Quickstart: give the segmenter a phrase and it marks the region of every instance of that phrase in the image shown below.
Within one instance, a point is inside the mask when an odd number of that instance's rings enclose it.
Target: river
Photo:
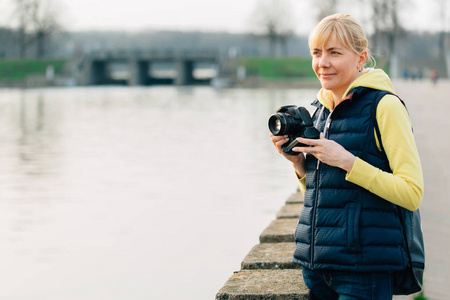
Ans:
[[[290,165],[275,150],[268,137],[267,119],[280,105],[293,104],[307,106],[314,98],[317,90],[237,89],[216,90],[208,87],[95,87],[89,88],[0,89],[0,266],[0,299],[40,300],[211,299],[235,270],[239,270],[241,260],[258,241],[258,236],[271,221],[288,196],[295,191],[297,183]]]

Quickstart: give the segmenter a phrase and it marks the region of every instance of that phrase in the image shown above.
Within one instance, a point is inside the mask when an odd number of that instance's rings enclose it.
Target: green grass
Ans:
[[[241,60],[240,64],[246,67],[248,75],[265,78],[280,79],[293,77],[316,78],[316,77],[312,69],[312,58],[303,58],[297,57],[295,58],[246,58]],[[382,58],[377,58],[377,63],[376,68],[380,68],[384,70],[389,74],[389,62]]]
[[[65,62],[64,60],[0,60],[0,81],[19,81],[24,80],[27,76],[32,75],[45,75],[46,70],[47,66],[52,65],[55,69],[55,73],[59,73],[64,66]]]
[[[249,76],[254,76],[268,78],[276,78],[303,77],[308,77],[315,78],[315,75],[312,69],[311,64],[311,58],[281,58],[277,59],[271,58],[247,58],[241,60],[240,64],[246,67]]]
[[[427,299],[424,294],[425,293],[421,292],[416,296],[415,295],[414,300],[427,300]]]

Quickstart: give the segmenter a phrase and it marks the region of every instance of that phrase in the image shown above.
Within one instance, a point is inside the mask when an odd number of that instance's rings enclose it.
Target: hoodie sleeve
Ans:
[[[298,180],[299,184],[299,188],[303,196],[305,194],[306,188],[306,176],[300,177],[297,173],[296,171],[295,174]]]
[[[379,126],[382,139],[382,143],[389,161],[390,167],[393,173],[384,172],[362,160],[357,158],[351,171],[347,174],[346,179],[366,189],[388,201],[412,211],[416,210],[419,206],[422,200],[423,192],[423,177],[421,164],[414,138],[408,113],[402,103],[394,95],[387,95],[381,99],[377,108],[376,118]]]

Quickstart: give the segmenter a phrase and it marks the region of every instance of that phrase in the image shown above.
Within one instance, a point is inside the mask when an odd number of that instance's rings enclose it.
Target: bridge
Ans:
[[[201,50],[166,50],[155,49],[146,51],[104,51],[92,52],[84,55],[78,63],[76,76],[78,85],[101,85],[114,84],[137,85],[171,84],[180,85],[187,85],[207,83],[213,78],[217,76],[220,68],[220,61],[218,51],[205,49]]]

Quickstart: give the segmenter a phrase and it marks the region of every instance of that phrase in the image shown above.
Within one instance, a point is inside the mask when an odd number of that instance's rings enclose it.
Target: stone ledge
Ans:
[[[285,219],[277,219],[271,222],[271,224],[261,233],[260,238],[260,243],[275,243],[290,242],[294,242],[294,233],[298,222],[298,218],[287,218]]]
[[[216,295],[216,300],[260,300],[264,299],[283,300],[292,300],[296,299],[301,300],[309,300],[309,292],[304,283],[302,277],[301,269],[290,269],[288,270],[242,270],[232,275]]]
[[[294,218],[298,219],[300,215],[303,206],[304,205],[300,203],[297,203],[293,204],[287,204],[282,207],[279,211],[276,216],[276,218]]]
[[[302,193],[298,191],[299,192],[293,193],[295,194],[290,195],[286,201],[286,204],[292,204],[299,203],[303,203],[303,197]]]
[[[241,263],[241,270],[233,274],[219,291],[216,295],[216,300],[294,300],[309,299],[309,291],[304,284],[301,267],[292,263],[292,258],[295,247],[294,238],[294,234],[298,221],[298,217],[302,207],[303,197],[299,191],[296,193],[292,194],[286,202],[285,206],[281,208],[277,215],[277,219],[271,222],[267,228],[260,234],[260,244],[254,246]]]
[[[295,247],[295,243],[265,243],[254,246],[244,259],[241,264],[241,270],[248,269],[298,269],[302,267],[292,262],[293,254]]]

